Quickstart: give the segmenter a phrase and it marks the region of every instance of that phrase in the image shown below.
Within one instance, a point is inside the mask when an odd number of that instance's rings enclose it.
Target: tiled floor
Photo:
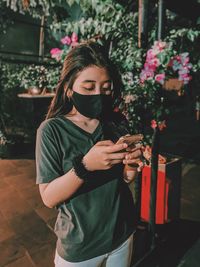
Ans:
[[[34,160],[0,160],[0,267],[49,267],[53,266],[53,259],[56,239],[53,231],[53,227],[57,213],[54,209],[49,209],[44,206],[39,195],[38,188],[35,184],[35,164]],[[182,184],[181,211],[181,218],[196,221],[200,221],[200,214],[199,210],[200,202],[200,165],[192,163],[185,163],[181,166],[183,171]]]
[[[0,266],[13,267],[31,267],[35,266],[42,267],[49,267],[53,266],[53,258],[55,247],[55,243],[56,239],[52,228],[54,224],[57,213],[54,209],[49,209],[44,206],[39,195],[38,188],[35,184],[35,164],[34,160],[1,160],[0,163],[0,239]]]

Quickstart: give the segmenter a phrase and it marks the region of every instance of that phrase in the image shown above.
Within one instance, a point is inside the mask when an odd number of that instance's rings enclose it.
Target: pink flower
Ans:
[[[161,51],[166,47],[166,42],[159,41],[155,41],[153,46],[153,50],[160,52]]]
[[[166,73],[160,73],[162,74],[157,74],[155,77],[155,81],[156,81],[161,84],[164,84],[165,74]]]
[[[173,58],[176,59],[180,64],[181,60],[181,57],[178,55]]]
[[[147,70],[152,71],[154,72],[156,69],[156,65],[154,64],[150,64],[149,63],[148,68]]]
[[[188,78],[189,77],[188,73],[179,73],[179,75],[183,80]]]
[[[140,80],[142,83],[146,80],[150,78],[153,78],[154,76],[154,72],[151,70],[142,70],[142,72],[140,74]]]
[[[160,65],[160,62],[158,58],[155,58],[151,60],[151,63],[157,67]]]
[[[58,48],[54,48],[50,50],[51,56],[51,57],[56,59],[58,62],[61,58],[62,52],[62,50]]]
[[[155,71],[157,66],[157,61],[152,60],[150,61],[146,61],[144,65],[144,70],[148,71],[147,70]]]
[[[151,120],[151,126],[154,130],[157,126],[157,124],[156,120]]]
[[[145,62],[144,67],[145,70],[148,70],[150,68],[149,63]]]
[[[150,60],[156,57],[154,56],[156,55],[153,49],[149,49],[147,52],[147,55],[146,60]]]
[[[186,57],[183,62],[183,65],[185,65],[189,63],[189,57]]]
[[[161,131],[168,126],[166,126],[166,121],[164,120],[165,121],[158,122],[158,127],[160,131]]]
[[[73,31],[71,38],[72,43],[74,43],[78,42],[78,37],[76,33],[74,32]]]
[[[128,104],[136,100],[137,99],[136,95],[128,94],[124,97],[124,99],[126,104]]]
[[[114,110],[114,112],[119,112],[120,111],[119,107],[115,107]]]
[[[179,80],[181,80],[185,83],[183,84],[188,84],[189,82],[192,78],[192,77],[187,74],[189,73],[184,73],[186,74],[179,74]]]
[[[62,51],[58,48],[52,48],[50,52],[52,56],[53,55],[54,55],[61,52]]]
[[[69,36],[65,36],[65,37],[61,39],[61,43],[65,45],[70,45],[71,43],[72,42],[70,37]]]
[[[157,126],[161,132],[164,128],[166,128],[166,121],[165,120],[163,121],[159,121],[157,124],[156,120],[151,120],[151,126],[154,130]]]

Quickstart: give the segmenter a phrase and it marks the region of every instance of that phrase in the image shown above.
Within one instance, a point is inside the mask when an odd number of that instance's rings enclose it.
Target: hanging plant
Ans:
[[[147,81],[152,80],[159,84],[164,85],[164,88],[168,90],[170,86],[169,82],[171,78],[176,79],[180,82],[177,87],[173,86],[173,82],[171,82],[173,89],[180,89],[180,84],[185,85],[189,83],[192,78],[190,72],[192,65],[189,61],[189,53],[187,52],[179,54],[177,51],[173,50],[170,43],[163,42],[159,41],[155,41],[151,49],[147,50],[146,60],[143,68],[140,74],[140,81],[142,85]]]
[[[78,36],[74,31],[71,36],[67,35],[60,39],[61,44],[62,42],[63,47],[62,49],[58,48],[52,48],[50,51],[51,57],[55,59],[57,61],[59,61],[63,63],[64,59],[71,48],[72,48],[79,44],[78,41]]]
[[[164,42],[159,41],[155,41],[153,46],[147,51],[144,66],[139,76],[139,84],[142,90],[147,93],[147,96],[150,97],[154,119],[151,122],[151,127],[154,128],[158,126],[161,131],[166,127],[164,118],[167,112],[168,113],[167,109],[164,106],[164,99],[162,96],[162,90],[175,90],[179,96],[182,94],[184,89],[184,86],[188,84],[192,77],[190,73],[192,68],[192,64],[190,63],[189,52],[180,53],[172,48],[172,44]]]

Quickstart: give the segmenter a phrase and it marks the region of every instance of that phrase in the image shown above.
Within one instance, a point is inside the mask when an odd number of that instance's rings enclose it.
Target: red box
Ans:
[[[181,158],[172,158],[170,161],[164,164],[159,164],[158,171],[157,183],[156,204],[156,219],[155,224],[163,224],[173,220],[179,218],[180,212],[180,204],[181,182]],[[141,197],[141,220],[148,222],[150,215],[150,197],[151,175],[151,166],[144,166],[142,174]]]

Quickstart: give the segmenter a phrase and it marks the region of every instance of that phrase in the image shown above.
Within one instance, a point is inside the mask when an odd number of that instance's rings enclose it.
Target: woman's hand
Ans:
[[[123,174],[125,183],[126,182],[129,183],[133,181],[138,173],[139,172],[141,171],[144,166],[142,159],[141,161],[142,155],[142,145],[140,144],[138,144],[133,148],[128,147],[127,149],[126,149],[128,153],[123,161],[123,162],[125,165]]]
[[[106,140],[104,141],[100,141],[93,146],[83,158],[83,162],[86,167],[89,171],[101,170],[105,170],[109,169],[114,165],[120,163],[122,163],[124,159],[125,161],[125,156],[127,155],[127,151],[123,152],[121,151],[127,148],[127,144],[123,143],[124,144],[115,144],[111,141],[110,140]]]
[[[127,155],[126,155],[124,160],[123,161],[124,164],[129,166],[129,170],[131,167],[137,169],[137,171],[141,171],[144,165],[143,161],[142,160],[142,145],[140,144],[135,144],[137,145],[132,148],[129,147],[125,150],[127,151]]]

